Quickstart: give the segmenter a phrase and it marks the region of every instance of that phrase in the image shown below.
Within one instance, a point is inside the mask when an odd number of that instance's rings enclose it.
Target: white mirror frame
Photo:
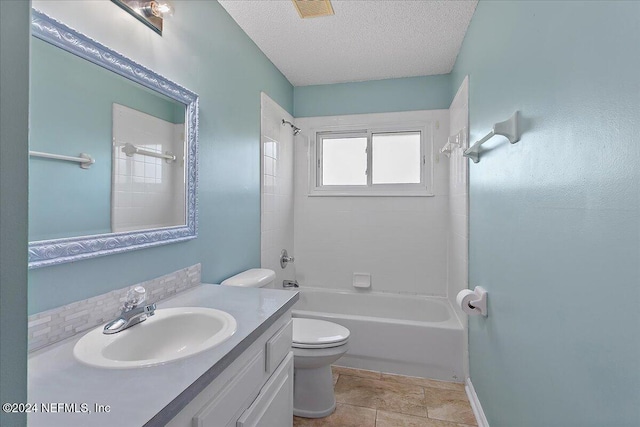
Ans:
[[[118,253],[197,238],[197,156],[198,134],[198,95],[144,67],[37,10],[33,9],[32,14],[32,36],[65,50],[185,105],[186,135],[187,150],[185,162],[187,166],[186,179],[186,224],[180,226],[66,238],[29,242],[29,268],[36,268]]]

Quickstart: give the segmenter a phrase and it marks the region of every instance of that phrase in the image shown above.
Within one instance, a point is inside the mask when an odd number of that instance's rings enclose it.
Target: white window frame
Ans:
[[[309,158],[309,196],[433,196],[432,184],[433,180],[433,122],[416,122],[410,122],[364,126],[348,125],[312,130]],[[406,133],[420,132],[421,139],[420,146],[421,169],[420,176],[421,182],[408,184],[372,184],[372,164],[373,160],[372,145],[372,134],[391,133]],[[336,138],[352,136],[367,136],[367,185],[322,185],[322,139],[329,137]]]

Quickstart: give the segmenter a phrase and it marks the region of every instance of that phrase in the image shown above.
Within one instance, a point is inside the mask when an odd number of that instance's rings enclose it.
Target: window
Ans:
[[[367,185],[367,139],[366,135],[328,135],[322,139],[322,159],[320,172],[322,179],[322,185]]]
[[[336,131],[316,132],[315,160],[316,172],[310,194],[315,195],[428,195],[428,178],[430,178],[430,134],[426,126],[356,130],[347,132]]]
[[[384,133],[372,134],[372,184],[421,184],[421,170],[422,160],[420,139],[421,141],[421,132],[403,132],[401,133]]]

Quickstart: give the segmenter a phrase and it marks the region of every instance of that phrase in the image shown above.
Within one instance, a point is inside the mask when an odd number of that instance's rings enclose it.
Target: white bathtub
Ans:
[[[326,320],[340,324],[350,329],[349,350],[336,364],[349,367],[450,381],[464,382],[463,369],[464,336],[463,329],[450,304],[445,298],[400,295],[381,293],[360,293],[300,287],[300,300],[294,305],[293,316]]]

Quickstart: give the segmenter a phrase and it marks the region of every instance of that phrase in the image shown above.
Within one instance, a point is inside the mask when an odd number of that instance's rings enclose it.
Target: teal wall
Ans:
[[[441,75],[401,78],[360,82],[294,87],[294,117],[307,117],[404,111],[438,109],[448,109],[453,98],[451,94],[450,74]]]
[[[479,164],[470,164],[470,286],[484,285],[490,294],[489,318],[470,318],[470,364],[472,380],[491,426],[637,426],[639,421],[640,345],[635,304],[640,298],[640,192],[639,183],[640,87],[639,76],[640,2],[500,2],[480,1],[452,75],[446,76],[293,88],[216,2],[183,2],[170,25],[184,41],[184,46],[151,53],[158,70],[201,95],[199,219],[199,238],[193,241],[30,271],[29,278],[29,311],[35,312],[162,275],[197,262],[203,262],[203,280],[215,282],[231,274],[259,264],[259,93],[262,89],[296,117],[446,108],[465,75],[470,75],[470,119],[472,140],[484,136],[494,122],[507,118],[516,108],[522,112],[523,138],[513,146],[498,138],[489,142]],[[24,186],[27,147],[6,144],[3,125],[2,164],[2,343],[9,332],[18,338],[9,350],[2,344],[2,392],[17,392],[17,401],[23,391],[24,329],[16,334],[24,307],[23,260],[15,248],[25,244],[26,224],[18,220],[8,231],[4,214],[26,219]],[[19,101],[27,97],[23,79],[18,78],[12,112],[3,107],[1,117],[21,111]],[[23,27],[20,20],[6,18],[5,8],[20,8],[11,2],[2,2],[2,30]],[[17,126],[13,141],[24,141],[24,126]],[[8,253],[4,237],[8,232],[16,242]],[[5,351],[13,361],[6,377]],[[9,53],[2,44],[3,71]],[[108,33],[109,21],[94,37]],[[11,173],[12,185],[6,185],[5,170]],[[82,18],[70,24],[82,30]],[[21,40],[12,35],[11,46]]]
[[[29,312],[34,313],[153,278],[199,262],[203,268],[203,280],[215,283],[242,270],[260,265],[260,91],[265,92],[288,111],[293,113],[293,87],[238,26],[217,2],[207,1],[180,2],[174,17],[166,23],[164,34],[161,38],[111,2],[59,2],[33,2],[35,7],[200,95],[200,129],[198,208],[199,213],[198,238],[194,240],[29,271]]]
[[[640,2],[504,2],[480,1],[453,71],[452,94],[468,74],[470,79],[469,115],[472,141],[484,136],[494,122],[504,120],[516,109],[521,111],[524,130],[521,141],[512,146],[502,138],[492,139],[478,164],[470,163],[470,286],[482,285],[489,291],[489,318],[469,318],[470,372],[473,383],[491,427],[588,426],[640,426],[640,332],[636,302],[640,300],[640,170],[638,163],[640,156]]]
[[[173,123],[184,123],[184,105],[160,95],[94,64],[33,37],[31,49],[30,132],[30,146],[32,150],[72,156],[76,156],[83,152],[90,154],[97,162],[88,169],[82,169],[76,164],[32,157],[29,166],[29,239],[38,240],[106,233],[111,232],[112,132],[112,104],[117,103]]]
[[[26,402],[27,397],[27,236],[28,134],[29,63],[29,34],[30,6],[28,1],[0,1],[0,404],[8,402]],[[10,414],[0,411],[0,425],[9,427],[26,425],[26,417],[21,414]]]

